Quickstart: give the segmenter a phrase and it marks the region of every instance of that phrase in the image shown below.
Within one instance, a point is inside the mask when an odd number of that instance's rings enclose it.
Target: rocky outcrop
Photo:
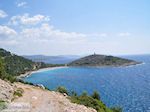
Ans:
[[[20,83],[16,83],[13,85],[17,88],[22,88],[24,92],[23,92],[22,96],[14,99],[13,101],[8,104],[7,103],[7,108],[2,111],[3,112],[12,112],[10,111],[19,112],[56,112],[96,112],[96,110],[95,109],[86,107],[86,106],[73,103],[67,98],[69,96],[59,93],[60,92],[50,91],[46,90],[39,87],[28,85]],[[1,87],[0,94],[2,95],[1,98],[6,99],[10,99],[12,98],[13,86],[12,86],[8,83],[1,80],[0,81]],[[2,90],[4,91],[1,91]]]
[[[13,97],[14,89],[15,88],[14,85],[11,84],[11,83],[4,81],[0,79],[0,100],[10,102]]]

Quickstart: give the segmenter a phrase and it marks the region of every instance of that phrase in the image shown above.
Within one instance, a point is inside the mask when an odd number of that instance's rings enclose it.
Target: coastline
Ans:
[[[49,70],[53,70],[63,68],[67,68],[67,66],[61,66],[57,67],[52,67],[42,68],[37,70],[27,71],[26,73],[22,74],[21,74],[16,78],[21,79],[27,77],[34,73],[45,71]]]
[[[142,62],[140,63],[141,62],[137,63],[133,63],[129,65],[115,66],[65,66],[51,67],[43,68],[36,70],[29,71],[23,74],[21,74],[16,78],[21,79],[27,77],[34,73],[45,71],[49,70],[53,70],[62,68],[75,67],[93,67],[97,68],[110,67],[130,67],[146,64]]]
[[[90,65],[86,66],[88,65],[82,65],[68,66],[69,67],[83,67],[96,68],[102,68],[109,67],[107,68],[111,67],[115,68],[122,67],[129,67],[141,65],[146,64],[143,62],[131,62],[131,63],[120,65],[99,65],[101,66],[97,65],[96,66]]]

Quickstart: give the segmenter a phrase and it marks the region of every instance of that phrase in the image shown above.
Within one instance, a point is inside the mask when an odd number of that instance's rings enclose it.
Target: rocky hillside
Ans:
[[[12,84],[4,81],[0,79],[0,101],[4,101],[6,109],[0,109],[1,112],[36,112],[96,112],[96,110],[85,106],[73,103],[67,98],[69,96],[64,96],[63,94],[53,91],[49,91],[38,87],[17,83]],[[23,91],[22,95],[16,94],[18,97],[15,96],[14,91],[18,90],[19,89],[23,90]],[[2,106],[0,103],[0,107]]]
[[[13,97],[13,94],[15,89],[14,85],[9,82],[4,81],[0,79],[0,101],[3,101],[1,100],[5,101],[10,102]]]
[[[90,55],[79,59],[72,62],[67,65],[70,66],[94,66],[98,67],[105,66],[126,66],[138,64],[140,63],[132,60],[116,57],[112,56],[101,55],[93,54],[95,55]]]

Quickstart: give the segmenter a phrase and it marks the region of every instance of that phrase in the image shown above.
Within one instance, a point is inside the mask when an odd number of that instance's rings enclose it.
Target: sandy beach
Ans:
[[[63,68],[67,68],[67,66],[60,66],[58,67],[52,67],[42,68],[37,70],[29,71],[23,74],[21,74],[16,78],[20,79],[26,77],[27,77],[32,74],[34,73],[46,71],[51,70],[59,69]]]

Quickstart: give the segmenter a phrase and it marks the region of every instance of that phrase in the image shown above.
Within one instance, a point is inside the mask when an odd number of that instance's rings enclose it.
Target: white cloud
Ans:
[[[93,33],[88,35],[91,37],[107,37],[109,35],[106,33]]]
[[[27,2],[19,2],[21,3],[17,3],[17,7],[25,7],[27,4]]]
[[[40,14],[33,16],[30,17],[28,13],[27,13],[23,15],[14,16],[10,19],[9,24],[14,25],[20,25],[18,24],[27,25],[35,25],[43,22],[47,22],[51,20],[50,19],[48,16],[40,15]]]
[[[61,41],[59,40],[64,41],[69,41],[76,40],[80,40],[86,37],[86,35],[81,33],[71,32],[65,32],[55,29],[53,28],[55,27],[48,25],[50,24],[43,24],[39,27],[32,28],[28,28],[21,31],[23,32],[20,33],[22,37],[28,38],[32,39],[31,38],[43,40],[56,40]]]
[[[7,13],[2,10],[0,10],[0,18],[4,18],[8,16]]]
[[[122,37],[126,37],[131,35],[131,33],[127,32],[121,32],[123,33],[119,33],[118,36]]]
[[[18,33],[14,30],[6,26],[0,26],[0,39],[4,39],[18,35],[16,34]]]
[[[40,48],[41,46],[45,46],[50,47],[52,43],[53,45],[54,43],[59,46],[59,43],[61,46],[61,44],[63,45],[67,43],[76,43],[87,40],[86,39],[86,34],[79,33],[73,32],[67,32],[61,31],[57,29],[54,29],[54,27],[50,25],[45,23],[44,25],[44,23],[39,27],[25,28],[18,32],[13,29],[10,28],[6,26],[0,26],[0,40],[1,46],[5,46],[8,45],[12,46],[13,45],[22,46],[24,50],[24,48],[28,48],[36,46],[39,46],[36,48]],[[31,44],[30,46],[28,45]]]
[[[17,31],[7,26],[1,26],[0,24],[0,47],[11,49],[14,49],[16,53],[23,54],[45,54],[49,55],[66,54],[84,54],[89,53],[89,54],[94,52],[102,54],[117,53],[127,53],[127,50],[131,48],[134,44],[135,47],[131,49],[130,53],[131,52],[134,52],[136,46],[138,48],[137,42],[136,42],[134,37],[130,38],[130,33],[128,32],[118,33],[117,36],[123,37],[124,36],[128,36],[125,38],[117,38],[116,39],[116,34],[111,35],[111,34],[103,33],[90,33],[88,34],[84,33],[70,32],[62,31],[59,29],[55,29],[54,26],[48,24],[49,18],[49,17],[42,15],[29,16],[29,14],[25,14],[21,16],[13,16],[11,19],[10,23],[16,25],[23,25],[20,27],[17,26]],[[146,45],[149,47],[149,44]],[[25,25],[30,25],[30,28],[29,26]],[[13,27],[15,26],[10,26]]]

